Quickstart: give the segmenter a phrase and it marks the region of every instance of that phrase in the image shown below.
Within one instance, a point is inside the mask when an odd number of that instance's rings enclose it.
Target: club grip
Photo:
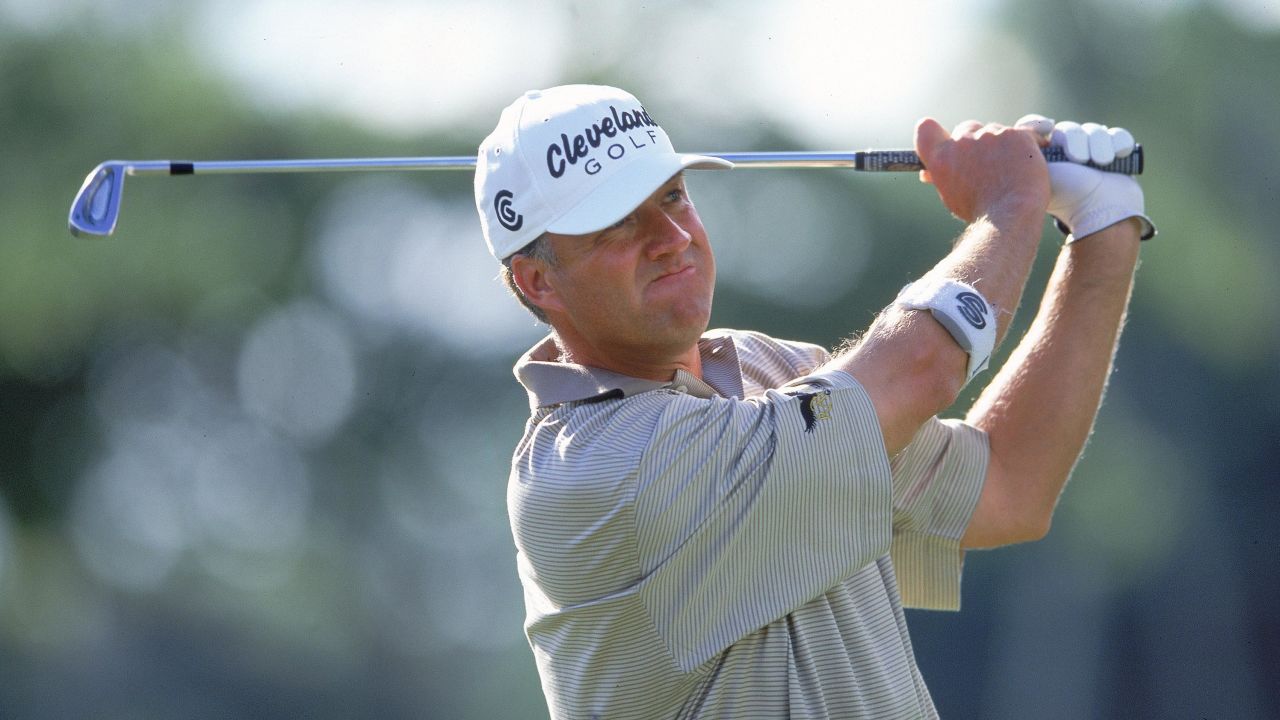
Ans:
[[[915,152],[908,150],[859,151],[855,156],[855,168],[861,171],[880,172],[913,171],[923,170],[924,166]],[[1132,153],[1124,158],[1119,158],[1106,165],[1097,165],[1091,162],[1083,164],[1103,171],[1131,175],[1141,175],[1144,168],[1144,153],[1141,145],[1136,145]],[[1041,148],[1047,162],[1069,162],[1064,150],[1059,145]]]

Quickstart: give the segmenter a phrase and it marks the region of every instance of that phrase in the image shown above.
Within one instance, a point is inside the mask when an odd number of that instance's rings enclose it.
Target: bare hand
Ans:
[[[927,169],[920,173],[920,180],[934,185],[944,205],[957,217],[970,223],[980,217],[1007,214],[1044,214],[1050,197],[1049,173],[1039,146],[1046,141],[1029,128],[1014,128],[996,124],[984,125],[976,121],[961,122],[950,135],[935,119],[927,118],[917,123],[915,135],[916,150]]]

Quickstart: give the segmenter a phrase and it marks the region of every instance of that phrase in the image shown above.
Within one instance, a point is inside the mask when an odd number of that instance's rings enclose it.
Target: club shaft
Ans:
[[[153,175],[285,173],[364,171],[475,170],[475,156],[442,156],[438,157],[410,157],[266,160],[174,161],[145,161],[125,163],[129,175]],[[728,160],[742,168],[844,168],[872,172],[917,171],[924,168],[917,154],[909,150],[869,150],[865,151],[816,151],[699,153]],[[1108,171],[1134,175],[1143,172],[1143,150],[1138,146],[1132,155],[1100,168]],[[1054,162],[1067,160],[1060,147],[1050,147],[1043,150],[1047,160]]]

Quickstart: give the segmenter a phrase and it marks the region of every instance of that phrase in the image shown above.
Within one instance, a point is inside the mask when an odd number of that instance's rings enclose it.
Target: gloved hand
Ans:
[[[1070,243],[1130,217],[1138,217],[1144,226],[1140,238],[1145,240],[1155,236],[1157,230],[1144,213],[1144,196],[1141,188],[1133,177],[1124,174],[1101,171],[1082,164],[1088,162],[1103,165],[1130,155],[1136,145],[1133,136],[1124,128],[1110,128],[1094,123],[1056,122],[1040,115],[1030,114],[1018,120],[1017,127],[1029,127],[1048,140],[1051,145],[1062,147],[1070,161],[1048,163],[1052,194],[1047,210],[1056,220],[1059,228],[1068,234],[1066,242]]]

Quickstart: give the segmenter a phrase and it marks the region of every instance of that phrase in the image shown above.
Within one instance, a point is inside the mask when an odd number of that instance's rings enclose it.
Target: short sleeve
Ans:
[[[638,473],[635,522],[645,605],[657,630],[681,667],[689,671],[746,635],[819,596],[888,551],[891,537],[891,476],[878,421],[869,397],[853,378],[841,371],[811,375],[749,401],[669,395],[655,403],[657,430],[642,457]]]
[[[989,458],[987,435],[978,429],[959,421],[933,418],[924,424],[910,443],[891,462],[893,477],[893,539],[890,552],[904,605],[909,607],[956,610],[960,604],[960,586],[964,555],[960,543],[982,490]]]

